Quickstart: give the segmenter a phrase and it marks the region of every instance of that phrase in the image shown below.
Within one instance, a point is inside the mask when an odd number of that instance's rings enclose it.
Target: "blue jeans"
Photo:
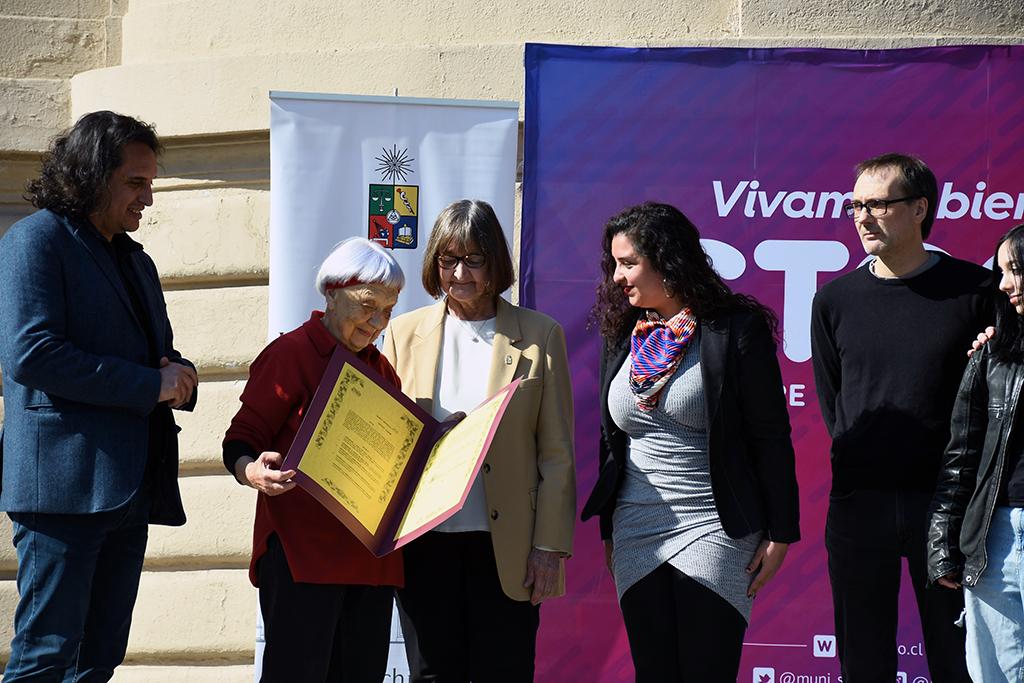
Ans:
[[[997,507],[994,513],[986,541],[988,564],[976,585],[965,590],[968,668],[973,680],[987,683],[1001,681],[1024,682],[1024,564],[1021,557],[1024,550],[1024,508]]]
[[[148,536],[150,497],[140,490],[126,504],[114,510],[91,514],[10,513],[19,565],[16,579],[20,598],[15,614],[11,655],[3,679],[4,683],[58,681],[82,683],[109,680],[125,655],[132,612],[136,598]]]

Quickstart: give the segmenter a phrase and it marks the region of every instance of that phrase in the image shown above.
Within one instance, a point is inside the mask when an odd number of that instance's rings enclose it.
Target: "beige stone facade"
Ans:
[[[31,210],[20,195],[50,137],[87,111],[110,108],[155,123],[168,146],[154,202],[138,235],[161,269],[178,348],[200,367],[202,397],[195,415],[183,415],[181,484],[190,523],[182,529],[153,528],[127,659],[114,681],[250,681],[256,597],[245,576],[254,497],[221,470],[219,443],[254,355],[262,346],[266,328],[269,194],[268,93],[271,89],[433,97],[523,100],[523,42],[645,46],[810,46],[879,48],[968,43],[1020,43],[1024,38],[1024,3],[1005,0],[683,0],[577,1],[405,0],[3,0],[0,4],[0,232]],[[0,520],[0,664],[7,658],[16,594],[9,522]]]

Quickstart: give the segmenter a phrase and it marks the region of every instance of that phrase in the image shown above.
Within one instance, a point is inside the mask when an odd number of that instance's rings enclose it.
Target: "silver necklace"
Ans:
[[[472,342],[477,343],[480,341],[481,332],[488,321],[488,319],[486,319],[479,321],[479,325],[474,325],[472,321],[456,318],[460,323],[468,327],[473,336],[472,337]]]

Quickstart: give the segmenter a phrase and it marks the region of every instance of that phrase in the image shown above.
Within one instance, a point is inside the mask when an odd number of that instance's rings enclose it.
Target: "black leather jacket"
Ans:
[[[1009,442],[1024,378],[1020,364],[995,362],[986,347],[973,356],[966,369],[958,392],[951,423],[951,439],[946,451],[931,509],[928,533],[928,569],[931,582],[954,572],[962,572],[962,584],[974,586],[987,566],[986,542],[1006,461],[1006,449]]]

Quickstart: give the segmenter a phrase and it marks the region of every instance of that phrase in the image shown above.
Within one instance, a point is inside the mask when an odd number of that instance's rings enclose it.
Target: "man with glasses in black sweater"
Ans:
[[[920,159],[900,154],[886,154],[859,163],[852,201],[844,206],[870,259],[864,265],[820,288],[811,307],[813,368],[822,415],[832,438],[832,481],[826,535],[839,657],[845,683],[891,682],[896,679],[898,596],[903,557],[907,560],[922,624],[929,670],[934,683],[970,681],[966,668],[964,630],[954,625],[964,607],[962,592],[927,585],[926,558],[927,512],[949,431],[952,405],[967,358],[965,352],[977,332],[991,323],[991,308],[986,291],[991,274],[979,266],[925,249],[924,244],[935,219],[938,195],[935,175]]]

